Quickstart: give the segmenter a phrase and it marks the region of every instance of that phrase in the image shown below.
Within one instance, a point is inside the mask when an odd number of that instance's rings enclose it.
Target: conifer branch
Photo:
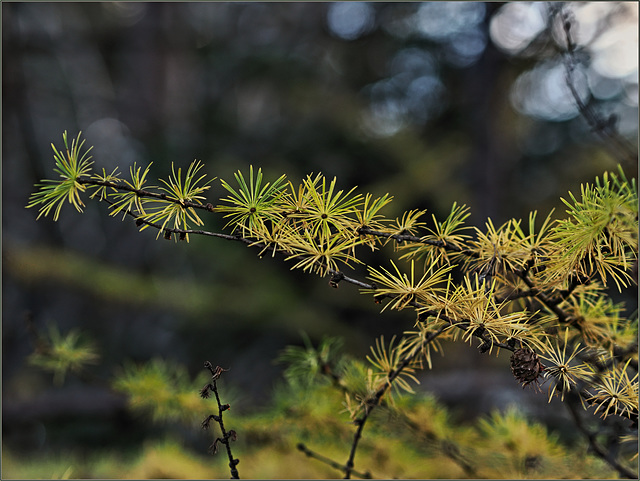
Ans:
[[[189,234],[208,236],[228,240],[241,242],[247,245],[259,248],[262,252],[266,251],[281,254],[275,247],[263,243],[258,240],[237,235],[233,235],[196,229],[184,229],[165,227],[145,219],[127,210],[126,213],[134,218],[138,226],[143,224],[164,231],[166,239],[172,234],[178,234],[181,241]],[[521,297],[532,297],[536,298],[549,308],[558,318],[559,322],[567,322],[568,314],[558,306],[560,300],[551,299],[537,289],[528,276],[528,271],[521,270],[514,273],[529,287],[529,291],[522,291],[503,298],[498,298],[499,302],[514,300]],[[370,235],[393,238],[399,241],[421,242],[448,248],[455,252],[472,257],[476,257],[477,253],[467,249],[462,249],[456,246],[447,246],[443,243],[426,240],[418,237],[406,235],[400,236],[361,228],[361,232]],[[337,287],[339,282],[343,281],[361,288],[369,290],[375,290],[376,286],[345,275],[342,271],[333,269],[326,270],[331,275],[330,286]],[[563,291],[562,298],[568,297],[578,283],[573,283],[569,290]],[[131,188],[114,184],[109,187],[131,191]],[[409,304],[418,309],[426,307],[412,300]],[[384,295],[376,298],[377,302],[392,296]],[[290,260],[302,259],[304,256],[289,256]],[[151,194],[151,196],[164,195],[151,192],[144,192],[143,195]],[[206,209],[211,212],[211,204],[207,204]],[[204,206],[195,203],[200,209]],[[508,348],[507,345],[497,346]],[[103,185],[108,183],[100,183],[97,185]]]
[[[411,210],[393,223],[378,212],[392,200],[387,194],[379,198],[337,189],[335,177],[331,182],[321,174],[307,176],[297,189],[283,175],[272,183],[263,183],[261,168],[255,173],[252,165],[248,179],[239,170],[234,176],[240,187],[221,181],[228,194],[218,206],[201,202],[210,181],[196,186],[206,175],[196,176],[202,164],[192,163],[183,182],[180,169],[154,191],[143,187],[149,167],[142,173],[133,164],[130,181],[121,180],[116,172],[91,175],[89,150],[81,154],[80,134],[69,144],[66,131],[63,135],[66,151],[54,149],[55,170],[62,179],[42,181],[26,207],[40,206],[39,217],[51,213],[56,221],[66,201],[81,212],[84,206],[81,194],[88,190],[110,205],[111,215],[132,216],[140,230],[151,227],[168,239],[188,240],[190,235],[201,235],[239,242],[259,250],[259,256],[277,255],[305,271],[329,278],[329,285],[335,289],[342,283],[354,285],[390,310],[414,309],[419,332],[405,332],[400,347],[377,342],[366,381],[366,395],[357,396],[320,356],[316,362],[336,387],[358,400],[358,407],[348,406],[355,427],[346,464],[340,464],[298,443],[298,450],[350,476],[370,478],[372,474],[355,470],[355,458],[366,424],[377,407],[392,405],[392,389],[411,391],[406,379],[417,381],[412,374],[445,335],[471,343],[478,338],[480,353],[490,352],[493,348],[511,351],[511,371],[519,382],[539,388],[538,378],[550,380],[549,400],[556,394],[565,400],[578,430],[587,438],[591,450],[625,478],[638,476],[616,459],[620,436],[602,447],[602,432],[591,432],[582,418],[578,405],[603,418],[618,416],[638,430],[638,342],[628,340],[634,329],[632,321],[623,326],[614,303],[600,302],[607,279],[613,279],[619,291],[637,283],[637,192],[634,178],[630,183],[624,176],[607,178],[582,188],[582,199],[571,196],[567,220],[551,220],[551,213],[534,234],[535,214],[529,217],[529,235],[524,234],[517,219],[496,228],[489,218],[485,230],[474,228],[475,236],[463,234],[467,208],[454,206],[446,220],[430,228],[418,219],[427,211]],[[618,131],[616,114],[605,116],[579,90],[580,47],[574,40],[575,19],[564,4],[549,7],[549,21],[560,21],[566,45],[560,49],[566,84],[581,116],[614,155],[626,163],[638,163],[638,153]],[[375,251],[391,243],[410,263],[410,276],[393,264],[396,272],[370,267],[366,280],[346,275],[341,266],[363,263],[355,252],[364,245]],[[237,432],[224,428],[223,413],[231,407],[221,403],[216,382],[225,370],[206,361],[205,366],[213,376],[199,393],[205,399],[213,392],[219,409],[201,423],[205,430],[213,420],[222,431],[209,448],[214,454],[222,442],[225,446],[233,479],[239,477],[230,442],[236,440]],[[45,366],[50,365],[54,344],[66,344],[65,356],[58,355],[59,371],[63,373],[93,359],[94,353],[71,333],[65,338],[55,331],[51,347],[36,337],[37,347],[45,355],[35,359]],[[231,234],[190,228],[204,225],[195,210],[224,214]],[[472,477],[478,471],[462,457],[456,445],[443,439],[440,450]],[[424,271],[414,279],[415,260],[424,260]]]

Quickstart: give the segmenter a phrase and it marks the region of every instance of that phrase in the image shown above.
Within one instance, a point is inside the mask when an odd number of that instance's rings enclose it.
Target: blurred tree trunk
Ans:
[[[468,69],[462,77],[464,85],[459,91],[466,100],[467,113],[465,126],[472,146],[472,157],[469,162],[472,179],[471,188],[473,195],[472,224],[482,225],[489,216],[498,223],[507,218],[509,210],[502,207],[505,203],[505,194],[509,190],[504,188],[509,179],[509,173],[517,162],[516,151],[512,143],[512,136],[507,134],[508,127],[505,121],[505,109],[509,109],[509,88],[505,78],[505,69],[506,57],[497,50],[493,43],[489,41],[487,47],[477,63]],[[485,31],[488,35],[490,21],[496,11],[501,7],[502,3],[486,3]]]

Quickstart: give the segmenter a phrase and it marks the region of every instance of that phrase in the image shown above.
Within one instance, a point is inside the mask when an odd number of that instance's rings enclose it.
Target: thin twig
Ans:
[[[146,197],[155,198],[176,203],[181,205],[184,207],[200,209],[209,211],[213,211],[211,204],[200,204],[200,203],[183,200],[181,201],[171,197],[163,193],[158,193],[142,189],[137,189],[125,184],[121,184],[116,182],[107,181],[103,181],[95,179],[82,179],[80,178],[76,180],[79,184],[88,185],[93,185],[113,188],[113,189],[135,193],[139,197]]]
[[[200,392],[201,397],[208,398],[210,392],[214,392],[218,407],[218,415],[210,414],[202,423],[202,429],[208,429],[211,421],[214,420],[220,427],[222,437],[218,437],[209,447],[209,451],[214,455],[217,451],[219,442],[225,445],[229,462],[229,466],[232,479],[239,479],[239,474],[236,466],[238,465],[239,459],[233,457],[230,445],[230,441],[235,441],[237,437],[237,433],[233,430],[226,431],[223,420],[223,412],[230,409],[230,405],[221,403],[217,388],[217,381],[223,372],[229,369],[224,369],[219,366],[214,367],[209,361],[205,361],[204,367],[210,371],[212,375],[211,381],[204,386]]]

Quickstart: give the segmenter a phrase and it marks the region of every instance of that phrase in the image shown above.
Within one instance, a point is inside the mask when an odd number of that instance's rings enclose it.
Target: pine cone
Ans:
[[[537,382],[538,377],[541,376],[544,367],[540,362],[536,353],[528,348],[521,348],[513,352],[510,359],[511,369],[514,376],[524,387],[533,382]]]

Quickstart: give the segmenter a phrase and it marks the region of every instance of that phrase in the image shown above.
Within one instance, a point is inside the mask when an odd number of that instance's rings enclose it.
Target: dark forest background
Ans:
[[[150,3],[126,2],[92,3],[2,2],[2,364],[3,448],[20,454],[50,453],[65,447],[89,450],[154,435],[149,423],[128,413],[124,398],[104,383],[90,386],[71,375],[63,386],[53,386],[50,375],[26,363],[33,347],[26,325],[44,330],[53,323],[63,332],[79,327],[96,342],[102,361],[91,374],[107,380],[125,360],[139,362],[159,357],[185,365],[192,374],[200,372],[205,360],[230,368],[239,411],[266,406],[283,367],[272,362],[287,344],[301,344],[301,330],[317,341],[324,335],[344,336],[348,352],[363,357],[376,337],[412,327],[412,317],[387,313],[348,286],[334,291],[324,280],[297,271],[236,244],[194,236],[189,244],[166,242],[148,230],[139,234],[133,221],[110,218],[104,205],[90,201],[81,216],[68,207],[57,224],[24,208],[35,183],[52,176],[52,141],[60,148],[63,130],[75,137],[80,130],[91,146],[96,169],[125,171],[152,162],[152,178],[167,178],[172,164],[186,168],[193,159],[203,160],[207,174],[231,181],[234,172],[260,166],[271,181],[284,174],[295,182],[312,172],[337,177],[340,188],[392,195],[391,216],[418,207],[443,218],[454,201],[471,206],[470,223],[481,227],[489,216],[496,226],[513,217],[526,219],[530,210],[565,212],[559,198],[619,164],[582,118],[567,87],[561,55],[562,33],[549,20],[548,4],[527,2],[339,3]],[[638,7],[636,2],[589,2],[571,5],[582,63],[575,81],[582,99],[606,117],[615,115],[617,131],[635,146],[638,126]],[[546,397],[521,389],[509,374],[507,359],[481,357],[473,346],[447,346],[444,358],[436,357],[434,370],[422,373],[420,390],[431,391],[467,419],[515,402],[552,425],[562,426],[560,415],[547,408]],[[214,203],[224,192],[216,180],[207,197]],[[225,222],[209,215],[206,228],[221,230]],[[636,178],[637,164],[622,161],[622,169]]]

